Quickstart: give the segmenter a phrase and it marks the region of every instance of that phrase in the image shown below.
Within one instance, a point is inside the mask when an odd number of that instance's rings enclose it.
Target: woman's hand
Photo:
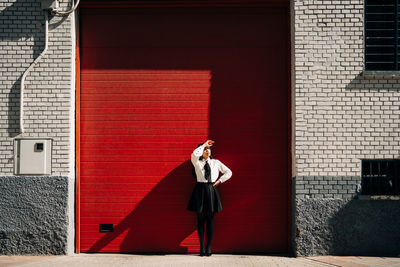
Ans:
[[[221,182],[222,181],[218,180],[212,185],[215,187],[219,186],[221,183]]]
[[[207,140],[203,145],[205,147],[210,147],[214,144],[212,143],[216,143],[215,142],[211,140]]]

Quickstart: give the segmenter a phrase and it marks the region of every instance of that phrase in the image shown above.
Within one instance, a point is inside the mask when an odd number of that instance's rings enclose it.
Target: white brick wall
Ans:
[[[363,69],[363,0],[343,0],[339,1],[327,0],[294,0],[295,18],[295,143],[297,176],[359,176],[361,158],[398,158],[400,149],[400,77],[365,77],[360,75]],[[0,101],[0,175],[13,175],[13,137],[49,137],[54,139],[53,175],[68,175],[70,161],[70,111],[71,85],[74,81],[71,68],[72,52],[71,25],[70,18],[64,19],[53,16],[50,21],[49,36],[49,50],[43,59],[30,73],[27,78],[25,96],[25,123],[26,133],[22,136],[18,134],[19,122],[19,102],[20,78],[29,65],[43,51],[44,41],[44,17],[38,0],[2,0],[0,4],[0,85],[2,101]],[[66,8],[70,1],[62,0],[61,7]]]
[[[295,123],[295,147],[297,176],[360,176],[360,158],[399,158],[400,148],[400,77],[381,76],[369,77],[361,76],[364,62],[363,25],[363,0],[343,0],[339,1],[327,0],[294,0],[295,16]]]
[[[70,119],[70,106],[71,90],[74,79],[71,68],[72,60],[71,18],[50,17],[49,26],[49,49],[43,58],[27,76],[25,90],[25,103],[24,107],[25,133],[19,135],[19,114],[20,80],[24,72],[44,48],[44,15],[40,8],[40,0],[2,0],[0,4],[0,95],[2,99],[0,103],[0,175],[13,175],[13,141],[15,137],[47,137],[53,139],[53,158],[52,162],[53,170],[52,175],[69,175]],[[62,0],[60,5],[64,10],[70,5],[70,1]]]

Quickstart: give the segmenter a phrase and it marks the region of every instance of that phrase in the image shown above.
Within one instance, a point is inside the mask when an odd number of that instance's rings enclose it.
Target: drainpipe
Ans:
[[[48,11],[46,10],[44,11],[45,17],[45,47],[41,54],[37,57],[34,61],[24,73],[21,79],[20,103],[20,133],[24,133],[24,122],[23,118],[24,112],[24,92],[26,76],[32,69],[41,59],[47,51],[48,49]]]
[[[21,79],[20,103],[20,132],[21,134],[25,132],[24,125],[24,97],[25,81],[28,74],[32,69],[41,59],[48,50],[48,12],[50,11],[52,15],[61,16],[67,16],[76,10],[79,4],[80,0],[77,1],[75,5],[73,3],[71,9],[67,11],[59,11],[57,7],[58,7],[58,0],[42,0],[42,8],[44,9],[45,17],[45,47],[41,54],[37,57],[34,61],[24,73]],[[72,0],[72,4],[74,1]]]
[[[74,1],[72,0],[72,8],[70,10],[66,11],[59,11],[58,9],[54,9],[50,12],[54,15],[59,16],[66,16],[70,14],[75,11],[79,4],[80,0],[77,1],[75,5],[73,3]]]

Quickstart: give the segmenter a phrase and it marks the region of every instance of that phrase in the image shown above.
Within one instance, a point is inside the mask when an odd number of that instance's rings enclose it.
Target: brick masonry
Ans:
[[[53,139],[52,175],[68,175],[70,171],[70,134],[71,130],[70,123],[71,87],[74,80],[72,73],[72,50],[71,17],[65,18],[49,16],[49,47],[47,53],[28,75],[26,80],[24,113],[25,127],[26,132],[22,136],[19,132],[20,84],[22,74],[43,50],[45,41],[44,16],[39,0],[6,0],[0,2],[0,87],[2,100],[0,104],[0,175],[13,175],[14,171],[13,164],[13,138],[18,137],[44,137]],[[61,8],[67,9],[70,1],[63,0],[60,4]]]
[[[48,51],[27,76],[25,85],[24,120],[25,133],[19,133],[20,99],[21,78],[24,72],[43,50],[45,45],[45,17],[39,0],[2,0],[0,4],[0,167],[0,254],[59,254],[72,253],[74,248],[74,168],[74,142],[74,114],[73,109],[75,80],[74,69],[74,41],[73,37],[74,31],[73,15],[66,17],[49,16]],[[51,138],[53,143],[51,176],[14,176],[14,138]],[[72,2],[68,0],[60,0],[60,8],[65,11]]]
[[[296,198],[300,199],[305,198],[329,198],[350,199],[355,198],[361,187],[361,178],[358,176],[335,176],[331,177],[321,176],[299,176],[295,178],[296,190]]]
[[[362,158],[398,158],[400,149],[400,75],[396,77],[386,76],[363,76],[364,58],[364,12],[362,0],[318,0],[294,0],[295,19],[294,23],[295,71],[295,157],[297,176],[322,176],[327,177],[360,176]]]
[[[297,255],[399,255],[399,231],[392,226],[398,223],[398,201],[386,201],[358,200],[357,195],[361,182],[361,159],[386,159],[399,158],[400,144],[400,73],[364,73],[364,0],[294,0],[294,90],[294,148],[296,172],[293,182],[295,191],[293,206],[293,251]]]
[[[362,220],[369,214],[382,210],[380,203],[385,203],[386,213],[382,214],[386,221],[377,218],[375,225],[395,225],[399,219],[384,215],[391,213],[396,202],[381,202],[369,205],[353,200],[360,181],[361,158],[398,158],[400,149],[400,77],[389,74],[367,75],[363,72],[364,56],[364,13],[362,0],[293,0],[294,16],[294,143],[296,181],[295,225],[300,232],[299,238],[294,234],[296,252],[301,255],[336,253],[345,251],[372,252],[379,253],[373,242],[362,250],[335,250],[334,246],[344,248],[363,243],[348,239],[343,234],[337,243],[331,242],[337,232],[332,230],[351,226],[354,222],[353,211],[358,211]],[[72,48],[73,43],[71,18],[50,17],[49,28],[49,51],[27,77],[24,108],[26,134],[19,134],[19,117],[20,81],[23,73],[44,48],[44,17],[38,0],[2,0],[0,4],[0,97],[0,176],[0,181],[9,181],[13,174],[13,141],[15,137],[44,137],[53,139],[52,175],[62,177],[71,176],[72,142],[71,127],[74,123],[71,114],[71,99],[75,96],[72,89],[74,84]],[[61,243],[56,252],[37,252],[42,253],[65,253],[65,234],[62,229]],[[37,181],[39,190],[52,184],[52,178]],[[377,227],[384,230],[382,236],[398,236],[389,229]],[[61,0],[61,8],[65,9],[71,1]],[[11,228],[2,232],[2,236],[12,236]],[[70,194],[74,191],[70,187],[67,192],[62,188],[61,193]],[[60,215],[60,230],[66,218]],[[360,223],[356,229],[367,229],[365,224]],[[10,253],[27,253],[19,248]],[[8,222],[0,219],[0,226]],[[62,202],[62,213],[67,202]],[[27,179],[22,189],[30,183]],[[27,201],[21,209],[30,205]],[[323,223],[317,218],[325,218]],[[317,222],[310,224],[308,219]],[[69,181],[67,186],[74,184]]]

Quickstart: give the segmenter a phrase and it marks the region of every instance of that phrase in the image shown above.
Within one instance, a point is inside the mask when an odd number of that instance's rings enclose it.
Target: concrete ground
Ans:
[[[218,266],[222,267],[249,266],[280,266],[307,267],[327,266],[360,267],[373,266],[380,267],[387,266],[400,267],[400,257],[395,258],[381,257],[363,257],[347,256],[349,257],[335,256],[299,257],[297,258],[281,256],[235,255],[215,254],[210,257],[200,257],[197,255],[179,255],[175,254],[163,255],[141,255],[119,254],[81,254],[67,256],[0,256],[0,267],[19,266],[39,267],[58,266],[69,266],[99,267],[114,266],[174,266],[186,266],[194,267],[201,266]]]

